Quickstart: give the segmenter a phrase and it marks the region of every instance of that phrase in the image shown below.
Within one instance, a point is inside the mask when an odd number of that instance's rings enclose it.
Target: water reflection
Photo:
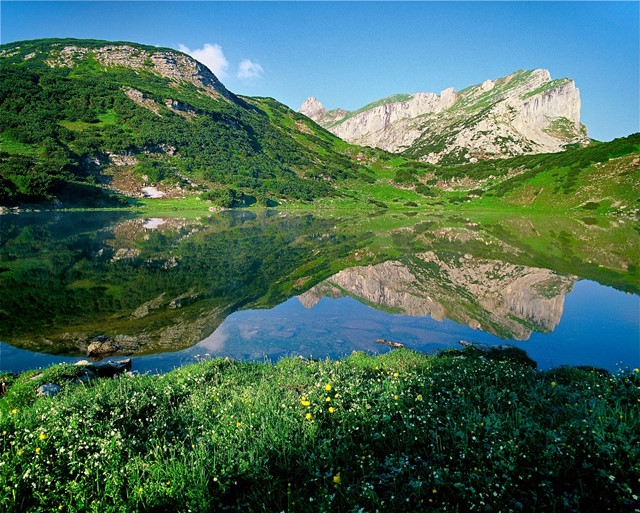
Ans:
[[[574,276],[561,276],[547,269],[529,267],[474,257],[470,254],[447,253],[439,255],[431,251],[406,257],[401,261],[394,260],[371,266],[345,269],[299,296],[302,304],[310,308],[323,297],[339,297],[347,295],[382,309],[414,316],[429,315],[437,320],[451,319],[475,329],[481,329],[503,338],[527,340],[533,331],[551,332],[559,322],[562,315],[565,294],[570,291],[576,279]]]
[[[319,217],[268,212],[229,212],[194,219],[172,218],[137,218],[109,213],[2,216],[0,224],[0,341],[0,370],[19,368],[18,360],[34,352],[63,355],[147,355],[145,365],[169,368],[198,352],[252,359],[290,354],[337,355],[357,350],[378,351],[371,343],[377,338],[401,338],[417,349],[448,346],[466,338],[493,343],[529,340],[549,348],[562,342],[545,336],[564,323],[565,300],[581,278],[633,293],[638,293],[638,233],[633,226],[608,222],[586,223],[578,219],[544,218],[467,218],[422,215],[344,216]],[[639,344],[636,315],[635,330],[621,335],[627,347]],[[603,320],[613,337],[620,321],[614,312]],[[336,304],[341,314],[325,315]],[[31,351],[23,354],[7,345]],[[400,333],[390,327],[404,325]]]

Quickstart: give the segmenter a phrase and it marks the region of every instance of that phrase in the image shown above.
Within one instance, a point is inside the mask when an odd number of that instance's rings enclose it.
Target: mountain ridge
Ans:
[[[430,163],[460,163],[525,154],[556,152],[572,146],[589,144],[586,127],[580,123],[580,96],[573,79],[552,79],[547,69],[531,70],[520,70],[505,77],[470,86],[458,92],[451,88],[444,89],[440,94],[430,93],[401,94],[383,98],[351,112],[340,109],[326,110],[314,96],[305,101],[298,110],[349,143],[372,146]]]

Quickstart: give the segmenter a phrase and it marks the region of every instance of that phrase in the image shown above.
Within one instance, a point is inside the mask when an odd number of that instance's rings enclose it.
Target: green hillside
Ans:
[[[76,204],[82,199],[89,205],[118,201],[116,190],[131,196],[144,185],[157,186],[174,196],[197,192],[225,206],[258,201],[267,204],[284,199],[308,200],[333,194],[333,183],[345,177],[361,177],[362,167],[342,152],[345,144],[307,119],[273,100],[241,98],[227,91],[209,70],[181,52],[135,44],[69,40],[39,40],[0,45],[0,201],[2,205],[57,199]]]
[[[30,204],[78,207],[129,206],[152,194],[181,201],[186,197],[203,198],[202,209],[212,204],[222,207],[312,203],[315,207],[411,208],[486,207],[569,210],[582,209],[594,213],[634,214],[639,209],[640,189],[636,178],[640,160],[640,134],[556,153],[483,160],[472,164],[436,165],[346,143],[303,115],[270,98],[253,98],[234,95],[203,65],[182,52],[130,43],[61,39],[15,42],[0,47],[0,207]]]

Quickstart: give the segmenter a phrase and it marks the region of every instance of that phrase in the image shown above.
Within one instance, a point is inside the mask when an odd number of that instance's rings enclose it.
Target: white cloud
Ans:
[[[244,80],[254,80],[261,77],[263,72],[263,69],[261,65],[248,59],[245,59],[240,62],[237,74],[237,78]]]
[[[201,49],[191,50],[183,44],[179,45],[179,50],[190,55],[208,67],[217,77],[221,79],[227,76],[227,71],[229,64],[220,45],[205,43]]]

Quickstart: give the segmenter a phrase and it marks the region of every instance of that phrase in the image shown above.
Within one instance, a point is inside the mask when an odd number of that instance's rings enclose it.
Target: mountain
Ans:
[[[353,159],[343,141],[273,99],[240,97],[229,91],[208,68],[188,55],[175,50],[130,43],[65,39],[46,39],[0,45],[0,206],[51,199],[74,205],[83,200],[88,207],[123,202],[122,194],[131,197],[153,196],[178,197],[196,193],[225,207],[258,201],[267,204],[289,199],[306,200],[334,194],[334,183],[345,178],[363,178],[364,167]]]
[[[303,113],[339,137],[351,143],[379,148],[426,162],[451,164],[528,154],[558,152],[570,147],[582,146],[589,143],[586,127],[580,123],[580,95],[572,79],[565,78],[552,80],[548,70],[538,69],[526,71],[521,70],[496,80],[488,80],[458,92],[451,88],[445,89],[438,95],[434,93],[399,94],[379,100],[354,111],[326,110],[316,98],[307,98],[298,111]]]

